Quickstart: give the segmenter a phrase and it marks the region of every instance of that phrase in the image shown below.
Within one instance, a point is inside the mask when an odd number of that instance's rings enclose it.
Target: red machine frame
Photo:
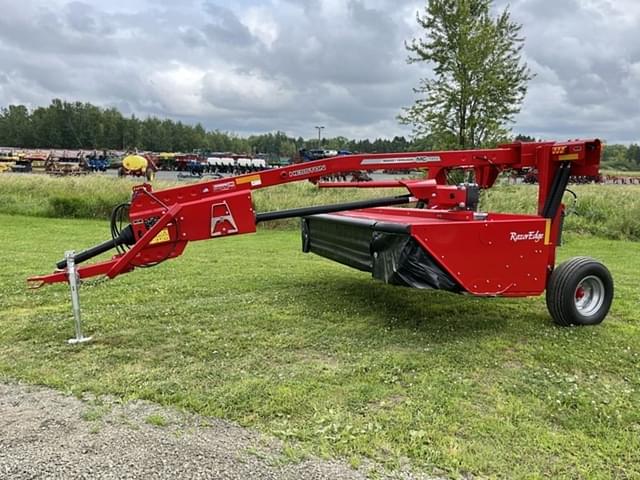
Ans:
[[[207,181],[156,191],[148,183],[134,187],[129,210],[130,225],[126,233],[76,256],[75,262],[79,263],[118,245],[128,244],[131,248],[99,263],[78,267],[77,272],[81,279],[102,275],[112,278],[141,266],[152,265],[181,255],[188,242],[255,232],[257,223],[274,219],[333,212],[349,218],[374,219],[381,222],[407,225],[410,234],[466,292],[481,296],[528,296],[541,294],[545,289],[555,264],[555,249],[559,244],[564,208],[561,201],[569,176],[596,176],[599,170],[601,143],[596,139],[562,142],[512,143],[494,149],[376,154],[363,154],[335,157],[239,176]],[[401,187],[409,191],[408,195],[377,200],[290,210],[282,212],[258,213],[254,210],[251,191],[259,189],[307,179],[323,187]],[[458,168],[473,169],[478,188],[491,188],[502,170],[535,168],[539,171],[538,215],[475,212],[470,198],[471,186],[446,186],[447,172]],[[321,182],[322,177],[346,171],[400,170],[428,168],[428,179],[374,182],[340,183]],[[33,286],[68,281],[64,262],[60,262],[55,273],[29,278]],[[423,208],[402,208],[387,206],[418,201]]]

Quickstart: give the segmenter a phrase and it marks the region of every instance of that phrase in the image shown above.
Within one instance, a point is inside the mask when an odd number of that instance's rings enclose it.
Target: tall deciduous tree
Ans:
[[[428,0],[424,14],[417,13],[417,22],[424,30],[424,35],[405,44],[410,54],[408,63],[427,62],[433,67],[433,75],[421,80],[419,86],[413,90],[421,96],[412,107],[406,108],[399,118],[401,122],[413,126],[414,134],[417,138],[426,137],[439,148],[470,148],[494,144],[508,135],[508,124],[519,110],[532,74],[520,57],[524,39],[520,35],[521,26],[511,20],[508,8],[494,18],[491,13],[492,0]]]

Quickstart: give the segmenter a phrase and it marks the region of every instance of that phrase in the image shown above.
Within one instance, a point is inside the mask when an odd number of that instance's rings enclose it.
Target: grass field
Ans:
[[[372,458],[393,468],[407,461],[420,470],[454,476],[470,472],[481,477],[532,478],[639,478],[640,472],[640,328],[639,298],[640,244],[569,235],[560,258],[588,254],[607,263],[617,284],[614,306],[607,320],[598,327],[562,329],[552,325],[542,299],[481,299],[392,287],[372,281],[367,275],[301,252],[297,232],[271,231],[190,245],[182,258],[82,290],[85,328],[96,340],[77,348],[64,343],[73,333],[67,290],[63,284],[34,291],[25,290],[25,276],[49,272],[65,248],[84,248],[108,237],[107,221],[67,220],[1,215],[0,377],[47,385],[77,394],[87,391],[129,399],[142,398],[232,420],[284,439],[292,461],[307,454],[348,458],[356,468],[363,458]]]

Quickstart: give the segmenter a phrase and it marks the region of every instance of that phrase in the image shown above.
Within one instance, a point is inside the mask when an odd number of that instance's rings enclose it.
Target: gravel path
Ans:
[[[115,479],[321,479],[363,479],[372,474],[377,478],[409,479],[426,477],[400,472],[391,475],[372,465],[361,466],[357,471],[342,462],[309,459],[299,463],[286,462],[278,441],[224,421],[189,414],[141,401],[123,403],[114,399],[90,398],[83,400],[44,388],[12,384],[0,384],[0,479],[60,478]]]

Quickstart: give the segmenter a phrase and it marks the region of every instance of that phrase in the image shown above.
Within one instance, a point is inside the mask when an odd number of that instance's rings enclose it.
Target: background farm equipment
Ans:
[[[90,153],[86,156],[86,160],[87,166],[92,172],[106,172],[110,165],[110,160],[106,152],[98,153],[94,151]]]
[[[28,159],[23,156],[25,155],[20,155],[20,158],[15,163],[11,169],[12,172],[19,173],[32,173],[32,162]]]
[[[198,161],[189,161],[187,164],[187,171],[193,176],[203,176],[206,170],[206,165]]]
[[[349,155],[352,153],[345,150],[335,150],[319,148],[320,149],[306,149],[304,148],[299,150],[299,157],[301,162],[307,162],[312,161],[344,155]]]
[[[190,161],[187,165],[187,172],[179,172],[176,176],[180,179],[202,179],[205,175],[212,178],[222,178],[222,174],[216,172],[210,173],[210,167],[207,163],[203,163],[198,161]]]
[[[69,175],[81,175],[89,173],[88,167],[84,157],[81,151],[53,150],[45,162],[45,172],[52,175],[66,176]]]
[[[594,175],[573,175],[569,177],[568,184],[582,184],[603,183],[603,177],[599,174]],[[520,173],[523,183],[528,184],[538,184],[538,171],[535,169],[529,169],[531,170],[524,171]]]
[[[254,157],[229,153],[211,153],[206,160],[206,172],[216,174],[227,174],[238,175],[261,171],[267,169],[267,163],[264,158]]]
[[[628,185],[640,185],[640,174],[633,175],[625,174],[612,173],[610,174],[604,174],[600,176],[600,182],[605,184]]]
[[[147,184],[134,187],[131,202],[115,208],[112,216],[111,239],[77,254],[68,252],[65,259],[58,262],[55,273],[29,278],[35,288],[47,283],[70,282],[75,311],[79,319],[77,280],[102,275],[112,278],[140,267],[153,266],[182,254],[188,242],[256,232],[257,223],[302,216],[302,249],[365,272],[386,283],[425,289],[437,289],[483,297],[521,297],[541,295],[545,290],[548,310],[558,325],[593,325],[601,322],[607,314],[613,298],[613,281],[605,265],[586,257],[577,257],[555,267],[556,247],[560,245],[564,213],[562,199],[570,176],[593,176],[598,174],[601,146],[598,140],[563,142],[516,143],[485,150],[367,154],[328,158],[255,173],[155,191]],[[340,187],[405,188],[408,194],[345,203],[257,213],[252,198],[252,190],[303,180],[317,183],[321,178],[345,171],[378,170],[383,169],[428,169],[428,178],[366,182],[338,182]],[[478,212],[479,190],[492,187],[502,170],[537,168],[539,174],[537,215]],[[476,183],[447,185],[449,171],[461,168],[472,170]],[[119,252],[109,260],[83,266],[77,265],[114,248]],[[414,208],[396,208],[404,204],[414,204]]]
[[[24,155],[20,163],[20,168],[23,173],[46,173],[46,167],[51,155],[51,151],[40,150],[42,151],[34,150],[23,151]]]
[[[0,151],[0,173],[13,171],[18,161],[19,162],[21,158],[18,154],[11,151]]]
[[[204,158],[200,155],[196,153],[187,153],[189,154],[181,153],[175,153],[174,156],[175,166],[175,170],[182,172],[183,171],[189,171],[189,164],[193,162],[204,162]]]
[[[157,155],[156,167],[160,170],[167,171],[172,171],[176,169],[175,154],[170,152],[162,152]]]
[[[351,152],[344,150],[316,149],[301,149],[298,154],[298,158],[293,163],[304,163],[317,160],[342,156],[351,155]],[[367,182],[372,180],[369,174],[362,170],[358,170],[354,171],[343,171],[323,177],[323,180],[327,182],[345,182],[349,181],[354,182]]]
[[[157,168],[150,155],[144,156],[136,154],[132,154],[124,157],[122,161],[121,165],[118,169],[118,176],[122,177],[126,176],[143,177],[150,181],[154,179]]]

